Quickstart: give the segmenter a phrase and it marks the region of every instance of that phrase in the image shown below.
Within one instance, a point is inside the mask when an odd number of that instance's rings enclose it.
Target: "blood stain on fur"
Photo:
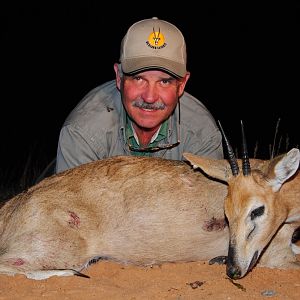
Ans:
[[[71,211],[68,211],[70,218],[68,221],[68,225],[69,224],[71,228],[79,228],[80,223],[80,219],[78,215],[75,213]]]
[[[210,220],[206,220],[203,225],[202,228],[206,231],[210,231],[208,232],[215,231],[219,231],[224,230],[227,225],[227,224],[224,218],[218,219],[217,219],[214,217],[213,216]]]
[[[12,265],[19,266],[23,265],[25,263],[23,259],[19,258],[15,260],[12,264]]]

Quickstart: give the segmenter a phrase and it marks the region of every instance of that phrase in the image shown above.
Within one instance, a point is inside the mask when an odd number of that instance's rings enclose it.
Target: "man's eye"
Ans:
[[[164,84],[169,84],[171,81],[168,79],[164,79],[160,81]]]

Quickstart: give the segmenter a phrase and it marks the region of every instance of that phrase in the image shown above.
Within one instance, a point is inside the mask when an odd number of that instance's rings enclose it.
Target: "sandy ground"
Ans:
[[[225,265],[210,265],[206,262],[176,263],[165,264],[158,266],[144,268],[140,267],[120,265],[112,262],[104,261],[91,266],[84,272],[89,278],[75,276],[69,277],[54,277],[44,280],[32,280],[20,275],[12,276],[0,275],[0,299],[51,299],[60,300],[69,299],[73,300],[80,299],[133,299],[172,299],[176,300],[193,299],[212,299],[216,300],[253,299],[300,299],[300,270],[288,270],[270,269],[257,267],[244,278],[237,281],[229,280],[225,272]]]

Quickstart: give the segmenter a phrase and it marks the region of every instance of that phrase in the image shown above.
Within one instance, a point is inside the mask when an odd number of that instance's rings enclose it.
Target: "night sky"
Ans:
[[[201,100],[222,124],[234,147],[240,148],[240,119],[244,122],[251,157],[256,143],[258,148],[257,156],[261,158],[269,155],[269,146],[273,141],[277,122],[280,118],[278,137],[281,141],[282,149],[298,146],[300,142],[298,131],[298,108],[300,96],[299,85],[299,66],[300,6],[296,2],[265,5],[253,5],[197,4],[185,6],[186,1],[178,5],[168,1],[164,7],[157,1],[145,3],[131,1],[121,6],[114,2],[111,8],[103,8],[103,1],[89,1],[85,0],[68,4],[59,4],[23,1],[2,5],[0,12],[1,16],[1,128],[0,165],[2,169],[11,165],[16,165],[30,155],[42,154],[45,163],[51,160],[56,154],[57,141],[60,128],[68,114],[87,92],[101,83],[114,78],[113,63],[118,60],[120,43],[128,27],[138,20],[155,16],[173,23],[181,29],[186,39],[188,55],[188,68],[192,74],[186,90]]]

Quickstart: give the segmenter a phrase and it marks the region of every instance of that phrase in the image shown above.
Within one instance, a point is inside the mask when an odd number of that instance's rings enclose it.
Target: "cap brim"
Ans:
[[[133,74],[141,72],[146,70],[157,69],[164,71],[173,75],[176,77],[180,77],[181,78],[185,76],[187,71],[184,64],[175,62],[161,57],[138,57],[140,58],[136,58],[124,59],[121,63],[122,68],[123,72],[129,74]]]

